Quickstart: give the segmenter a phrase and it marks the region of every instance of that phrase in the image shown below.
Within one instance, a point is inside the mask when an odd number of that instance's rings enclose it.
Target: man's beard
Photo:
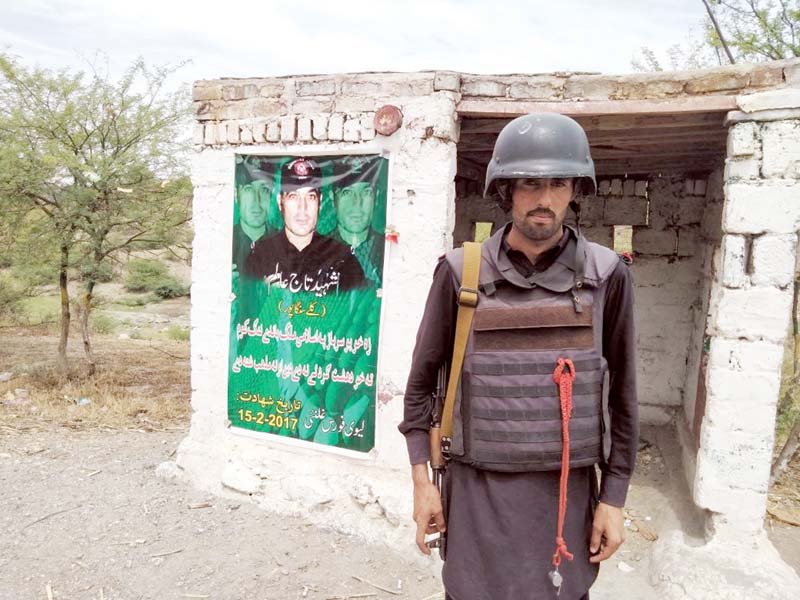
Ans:
[[[531,240],[540,241],[549,239],[559,232],[563,224],[563,220],[558,220],[554,212],[548,209],[537,209],[528,212],[520,218],[515,216],[513,219],[515,227],[526,237]],[[552,220],[550,224],[533,224],[527,221],[528,217],[538,214],[550,216]]]

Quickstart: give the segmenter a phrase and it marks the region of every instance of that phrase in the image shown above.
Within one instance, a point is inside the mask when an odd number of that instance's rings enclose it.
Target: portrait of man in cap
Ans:
[[[242,159],[236,166],[236,181],[235,192],[239,218],[233,229],[232,265],[234,269],[242,270],[247,257],[257,241],[266,235],[269,204],[273,186],[273,180],[271,175],[266,169],[270,168],[268,164],[257,165]]]
[[[384,241],[372,227],[373,216],[375,211],[376,197],[375,183],[380,163],[363,157],[353,156],[334,163],[333,193],[337,224],[333,237],[349,246],[361,265],[365,275],[371,283],[380,286],[384,254]]]
[[[314,160],[300,157],[284,163],[280,171],[280,193],[278,197],[278,206],[284,222],[283,230],[256,242],[245,263],[244,273],[252,277],[263,278],[269,291],[273,285],[295,292],[313,292],[322,295],[364,287],[367,282],[360,264],[347,245],[340,241],[319,234],[317,230],[321,201],[321,189],[322,179],[320,167]]]

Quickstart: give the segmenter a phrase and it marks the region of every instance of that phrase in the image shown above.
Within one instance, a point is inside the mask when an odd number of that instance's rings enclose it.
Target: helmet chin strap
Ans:
[[[569,204],[569,208],[574,212],[575,218],[576,230],[579,236],[581,234],[580,225],[580,213],[581,209],[580,204],[577,200],[572,200]]]

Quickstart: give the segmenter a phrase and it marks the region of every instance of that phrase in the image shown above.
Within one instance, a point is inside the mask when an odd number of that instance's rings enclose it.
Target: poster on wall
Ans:
[[[233,239],[231,258],[232,288],[228,385],[228,417],[232,427],[303,440],[322,445],[366,452],[374,447],[378,343],[385,241],[388,171],[388,159],[378,155],[295,156],[236,155]]]

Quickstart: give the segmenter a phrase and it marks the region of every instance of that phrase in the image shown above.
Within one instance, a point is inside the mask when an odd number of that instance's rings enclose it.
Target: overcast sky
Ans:
[[[701,0],[542,1],[538,0],[338,0],[247,0],[209,2],[202,0],[0,0],[0,48],[17,55],[27,64],[49,67],[78,66],[98,50],[106,52],[116,72],[141,54],[149,64],[191,60],[180,72],[184,81],[199,79],[365,71],[401,71],[445,69],[477,73],[531,73],[557,71],[595,71],[609,74],[631,72],[631,58],[645,45],[663,56],[670,45],[683,42],[692,30],[697,36],[705,11]]]

